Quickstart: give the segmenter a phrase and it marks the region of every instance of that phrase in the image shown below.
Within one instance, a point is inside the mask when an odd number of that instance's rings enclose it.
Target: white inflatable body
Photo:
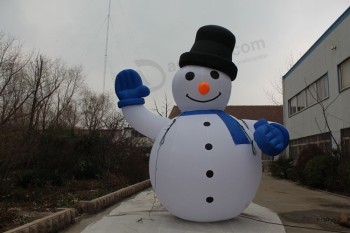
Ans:
[[[162,204],[173,214],[187,220],[203,222],[207,222],[230,219],[240,214],[251,202],[259,186],[261,177],[261,154],[253,154],[251,144],[235,145],[227,128],[220,118],[214,114],[208,115],[180,116],[167,132],[167,126],[157,138],[152,149],[149,168],[152,185]]]
[[[252,201],[259,186],[261,177],[261,152],[256,144],[235,144],[226,125],[217,114],[185,115],[172,120],[160,117],[150,112],[142,105],[122,107],[123,114],[131,126],[146,136],[156,139],[151,152],[149,168],[151,182],[157,196],[165,207],[173,214],[183,219],[201,222],[210,222],[224,220],[233,218],[240,214]],[[201,110],[218,110],[223,111],[229,100],[231,92],[231,80],[226,74],[216,70],[213,79],[213,69],[192,65],[181,68],[175,75],[172,86],[175,101],[182,112]],[[238,121],[250,140],[253,139],[254,125],[255,121],[246,120],[245,124],[239,120]],[[204,94],[199,91],[199,85],[204,82],[210,85],[210,90]],[[187,79],[188,74],[194,77]],[[253,154],[253,146],[255,150]]]

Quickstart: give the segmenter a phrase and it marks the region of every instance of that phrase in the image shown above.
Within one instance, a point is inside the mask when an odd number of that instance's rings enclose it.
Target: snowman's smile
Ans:
[[[204,103],[212,101],[216,99],[220,96],[221,96],[222,93],[220,91],[219,94],[215,97],[211,99],[207,100],[198,100],[193,98],[188,95],[190,94],[186,94],[186,97],[193,101],[198,102]]]

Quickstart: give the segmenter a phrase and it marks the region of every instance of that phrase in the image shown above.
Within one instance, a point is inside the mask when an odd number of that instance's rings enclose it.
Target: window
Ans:
[[[298,98],[294,97],[293,98],[289,100],[289,115],[292,115],[297,112],[297,99]]]
[[[307,87],[306,92],[306,97],[307,107],[311,106],[316,103],[317,96],[316,89],[316,83],[315,83],[311,84],[311,85]]]
[[[326,74],[316,81],[317,99],[319,101],[321,101],[326,98],[329,97],[328,79],[328,74]]]
[[[304,90],[298,94],[297,97],[297,110],[300,111],[306,107],[306,101],[305,90]]]
[[[289,105],[289,116],[290,116],[302,110],[315,104],[316,103],[321,101],[329,97],[329,91],[328,74],[325,74],[320,78],[310,85],[304,89],[299,93],[295,96],[290,99],[288,103]]]
[[[340,86],[340,91],[341,91],[349,87],[350,87],[350,58],[347,58],[346,60],[341,63],[338,67],[338,71]]]

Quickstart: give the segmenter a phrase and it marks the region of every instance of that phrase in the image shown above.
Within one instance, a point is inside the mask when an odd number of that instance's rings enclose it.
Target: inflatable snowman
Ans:
[[[201,222],[210,222],[224,220],[233,218],[240,214],[252,201],[259,186],[261,177],[261,152],[273,156],[282,152],[289,143],[289,133],[282,125],[261,120],[257,121],[236,119],[223,111],[227,105],[231,94],[231,81],[235,80],[238,71],[232,60],[232,54],[235,43],[235,37],[231,32],[220,26],[209,25],[200,28],[197,32],[195,42],[191,50],[181,55],[179,63],[180,69],[175,75],[172,84],[172,90],[175,101],[182,113],[174,119],[163,118],[149,111],[143,106],[144,102],[143,98],[149,94],[149,89],[142,84],[141,77],[133,70],[125,70],[116,75],[115,88],[119,100],[118,104],[129,124],[141,133],[155,140],[150,157],[149,172],[152,185],[155,192],[160,201],[167,210],[182,219]]]

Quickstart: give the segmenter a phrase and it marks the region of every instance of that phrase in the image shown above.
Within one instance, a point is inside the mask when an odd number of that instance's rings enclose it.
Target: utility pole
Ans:
[[[106,36],[105,47],[104,64],[103,81],[103,95],[105,92],[105,87],[106,71],[107,61],[108,51],[108,47],[109,31],[110,17],[111,1],[112,0],[109,0],[108,14],[107,17],[107,29]]]

